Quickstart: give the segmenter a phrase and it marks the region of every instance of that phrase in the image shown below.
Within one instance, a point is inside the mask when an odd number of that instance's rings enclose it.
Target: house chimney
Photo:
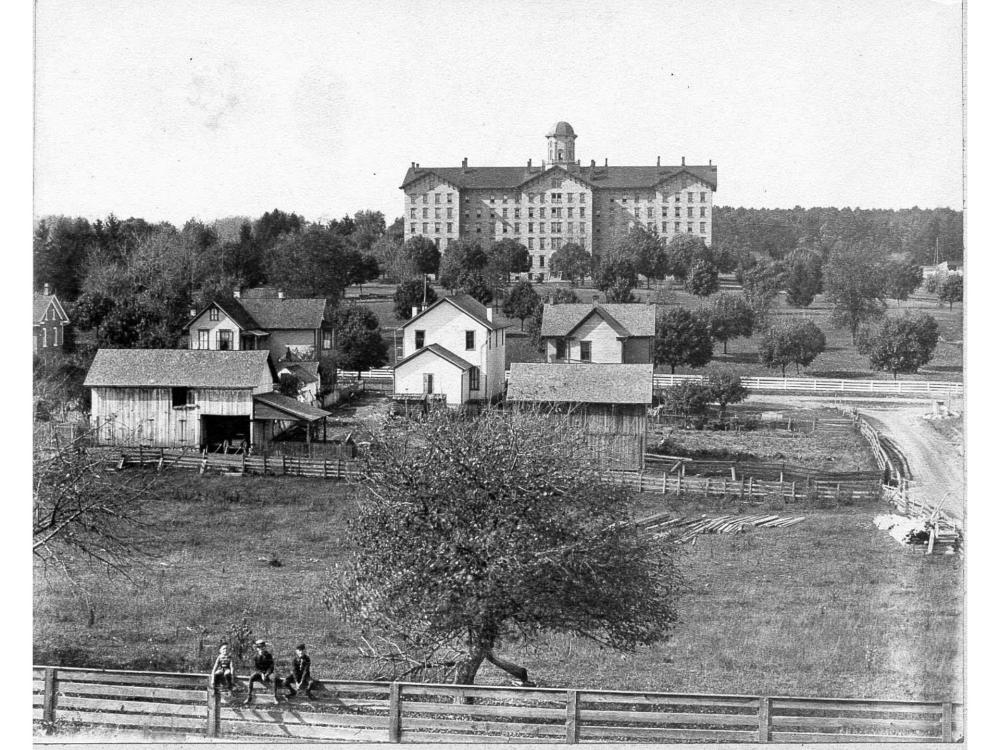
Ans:
[[[590,164],[590,166],[593,171],[594,167],[595,169],[596,163],[594,159],[591,159]]]
[[[494,311],[495,309],[493,305],[486,306],[486,319],[490,322],[494,322]]]
[[[197,311],[194,307],[189,310],[189,315],[192,319],[196,317],[197,315]]]
[[[713,165],[712,164],[712,160],[710,158],[709,160],[709,166]]]
[[[416,162],[411,161],[411,169],[415,169],[416,167]]]
[[[682,166],[686,165],[685,164],[685,158],[686,157],[682,156],[681,163]]]
[[[468,166],[468,159],[469,158],[465,157],[462,160],[462,168],[467,170]]]
[[[235,299],[240,299],[241,297],[241,291],[239,287],[235,287],[233,290],[232,294]]]
[[[608,166],[608,159],[606,156],[605,160],[605,164],[604,167],[607,168]]]
[[[658,154],[657,159],[657,167],[660,167],[661,165],[661,158]]]
[[[415,305],[411,307],[411,318],[416,317],[420,312],[420,307]]]
[[[527,167],[529,171],[531,170],[532,166],[532,160],[530,157],[527,162]]]
[[[43,295],[48,296],[50,295],[50,287],[49,283],[45,283],[43,287]]]
[[[285,294],[283,290],[278,290],[277,294],[277,298],[280,300],[284,300],[285,298]]]

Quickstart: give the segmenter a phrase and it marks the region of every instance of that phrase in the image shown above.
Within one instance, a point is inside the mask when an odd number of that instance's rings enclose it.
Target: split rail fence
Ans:
[[[906,380],[861,380],[814,378],[785,378],[751,377],[743,376],[741,380],[743,386],[751,390],[804,391],[823,392],[856,392],[890,394],[949,394],[959,396],[964,395],[964,385],[958,382]],[[677,375],[653,373],[653,389],[661,389],[687,381],[701,382],[705,380],[705,375]],[[394,371],[390,368],[361,371],[360,380],[392,380]],[[338,370],[338,381],[359,380],[359,372]],[[505,378],[509,378],[509,369],[505,374]]]
[[[33,719],[59,725],[72,724],[139,728],[154,732],[175,732],[215,738],[405,742],[684,742],[953,742],[962,739],[961,705],[950,702],[926,702],[533,688],[515,688],[379,682],[325,681],[312,700],[277,703],[264,690],[250,707],[241,706],[239,691],[229,700],[210,690],[205,674],[136,672],[38,666],[33,668]]]
[[[300,456],[284,455],[260,456],[232,455],[165,449],[136,447],[123,449],[113,454],[117,459],[117,468],[121,469],[133,466],[154,466],[158,471],[174,468],[196,470],[200,473],[211,471],[267,475],[283,475],[354,481],[361,477],[357,461],[340,458],[309,458]],[[112,458],[110,462],[114,464],[116,459]]]

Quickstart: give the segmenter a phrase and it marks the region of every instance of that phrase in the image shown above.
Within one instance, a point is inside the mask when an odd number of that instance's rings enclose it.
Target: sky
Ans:
[[[35,21],[34,215],[133,216],[179,223],[238,215],[255,216],[276,207],[322,221],[361,209],[383,210],[389,220],[403,212],[401,181],[411,161],[425,166],[518,165],[545,157],[545,134],[556,120],[570,121],[577,133],[577,158],[620,165],[689,163],[718,165],[717,206],[782,207],[822,205],[889,208],[963,206],[962,7],[951,0],[699,0],[695,2],[369,2],[37,0]]]

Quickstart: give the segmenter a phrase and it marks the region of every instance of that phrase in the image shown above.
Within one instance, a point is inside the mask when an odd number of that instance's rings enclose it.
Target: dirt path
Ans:
[[[964,459],[960,448],[931,426],[921,415],[930,412],[930,402],[926,399],[898,400],[894,402],[877,399],[858,399],[851,402],[862,415],[869,418],[877,429],[891,441],[907,461],[914,483],[913,492],[916,497],[933,506],[940,503],[942,508],[965,524],[965,492]],[[834,406],[834,401],[817,398],[783,395],[778,396],[753,394],[747,402],[783,404],[793,407]]]

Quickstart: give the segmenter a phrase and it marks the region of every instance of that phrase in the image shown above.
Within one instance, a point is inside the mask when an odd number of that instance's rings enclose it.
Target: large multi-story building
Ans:
[[[711,243],[712,199],[717,186],[717,166],[686,165],[683,157],[679,166],[661,166],[659,156],[655,166],[598,166],[592,159],[588,167],[575,158],[575,132],[568,123],[560,121],[547,134],[547,158],[535,166],[530,158],[524,167],[474,167],[464,158],[460,167],[424,167],[412,162],[401,187],[404,192],[404,237],[423,235],[432,239],[442,250],[458,238],[489,240],[514,239],[527,247],[532,260],[531,279],[543,281],[549,276],[547,258],[564,244],[574,241],[599,257],[619,233],[638,224],[668,240],[679,233],[692,233]]]

